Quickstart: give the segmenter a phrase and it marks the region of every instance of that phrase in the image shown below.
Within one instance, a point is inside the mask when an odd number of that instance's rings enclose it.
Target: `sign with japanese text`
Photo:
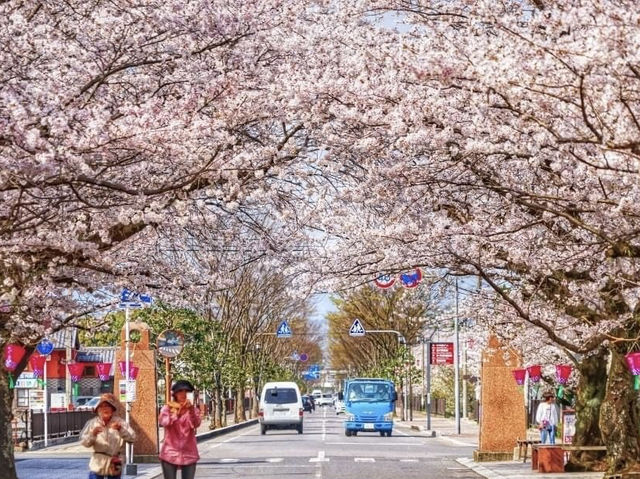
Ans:
[[[430,343],[430,364],[435,365],[443,365],[454,364],[454,343],[451,342],[443,343]]]

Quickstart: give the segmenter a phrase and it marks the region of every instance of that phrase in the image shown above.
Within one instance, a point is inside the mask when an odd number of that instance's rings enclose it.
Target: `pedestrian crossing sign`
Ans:
[[[292,336],[292,332],[286,320],[285,320],[280,323],[280,324],[275,335],[279,338],[289,338]]]
[[[350,336],[359,337],[365,336],[366,331],[365,330],[362,324],[359,319],[355,319],[349,330],[349,334]]]

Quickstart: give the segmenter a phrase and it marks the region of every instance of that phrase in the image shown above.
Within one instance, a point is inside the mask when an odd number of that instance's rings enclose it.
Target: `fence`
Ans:
[[[49,438],[53,438],[73,436],[78,436],[87,421],[95,416],[94,411],[66,411],[62,412],[52,412],[48,413],[48,429],[47,434]],[[29,437],[30,441],[36,441],[44,439],[44,413],[37,412],[31,414]]]

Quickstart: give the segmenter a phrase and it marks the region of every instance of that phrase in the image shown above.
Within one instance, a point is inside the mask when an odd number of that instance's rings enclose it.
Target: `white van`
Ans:
[[[296,429],[300,435],[303,433],[303,408],[301,396],[299,389],[296,383],[292,382],[269,382],[264,385],[260,398],[259,421],[261,429],[261,434],[266,434],[267,429]]]

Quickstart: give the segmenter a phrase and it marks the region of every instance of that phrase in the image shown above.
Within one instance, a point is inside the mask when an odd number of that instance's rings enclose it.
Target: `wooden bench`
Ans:
[[[533,447],[534,445],[539,444],[540,444],[541,440],[523,440],[519,439],[517,440],[518,452],[518,459],[519,461],[522,456],[523,458],[523,463],[526,463],[528,450],[529,446]],[[524,446],[524,455],[523,457],[522,450]]]

